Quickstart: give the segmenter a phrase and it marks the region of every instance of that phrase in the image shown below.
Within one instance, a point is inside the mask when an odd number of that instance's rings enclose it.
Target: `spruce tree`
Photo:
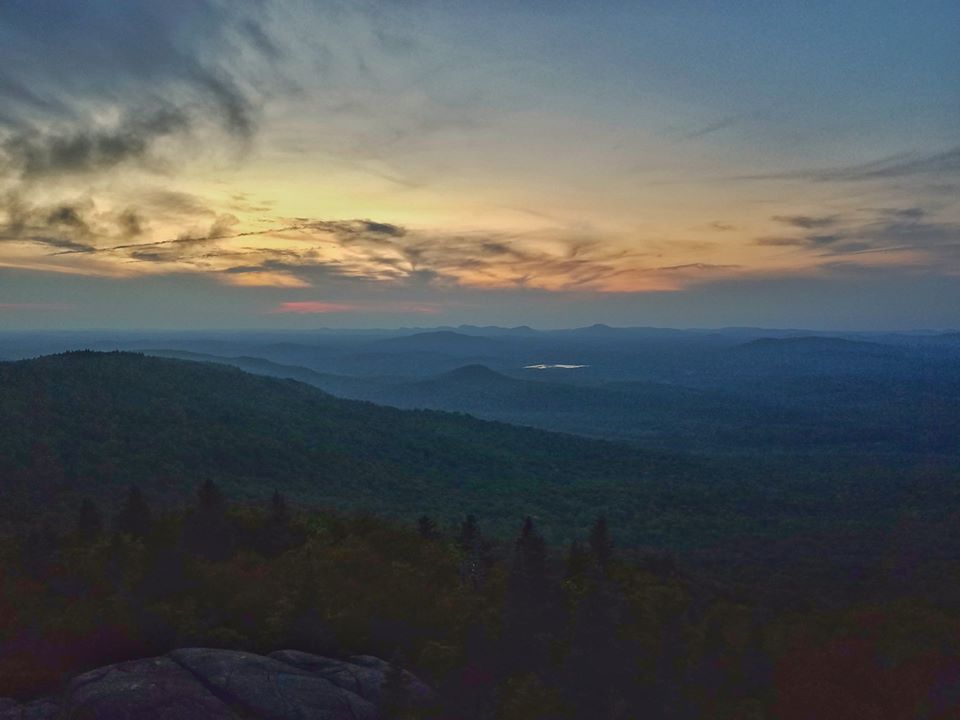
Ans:
[[[214,480],[207,479],[197,492],[198,505],[185,527],[185,543],[190,550],[210,560],[224,560],[230,557],[233,551],[233,534],[226,513],[226,500]]]
[[[294,533],[290,524],[290,514],[285,498],[279,491],[275,491],[271,499],[268,518],[262,529],[261,536],[261,548],[266,557],[275,557],[281,554],[295,544]]]
[[[515,544],[514,560],[512,575],[513,582],[526,594],[532,597],[541,595],[545,591],[546,585],[546,566],[547,552],[545,540],[536,529],[532,517],[525,517],[523,528]]]
[[[471,514],[463,522],[457,537],[457,544],[461,552],[460,576],[462,581],[468,584],[475,590],[479,590],[483,583],[492,560],[490,553],[490,547],[483,537],[475,516]]]
[[[78,542],[82,544],[89,544],[99,539],[103,531],[103,522],[101,514],[95,503],[89,499],[84,499],[81,504],[76,520],[76,526],[75,531]]]
[[[270,516],[271,520],[275,525],[284,526],[289,522],[289,512],[285,497],[277,490],[275,490],[271,500]]]
[[[207,479],[198,491],[198,508],[201,513],[211,517],[221,514],[225,509],[225,503],[223,495],[216,483],[211,479]]]
[[[574,716],[577,720],[616,717],[614,709],[628,695],[635,680],[630,671],[631,662],[636,652],[620,636],[624,601],[617,589],[600,574],[599,568],[595,566],[596,575],[577,605],[572,624],[567,656],[564,663],[565,686],[568,698],[575,711]]]
[[[566,582],[581,585],[586,577],[590,562],[590,555],[579,539],[574,539],[571,543],[567,554],[564,578]]]
[[[613,544],[609,534],[607,522],[605,517],[601,515],[597,519],[594,524],[590,534],[589,541],[590,549],[594,560],[602,572],[607,573],[613,553]]]
[[[547,549],[545,541],[535,527],[532,518],[527,517],[515,545],[505,600],[502,635],[502,655],[503,669],[508,672],[532,672],[544,668],[548,660],[550,639],[549,632],[553,615],[550,599],[550,589],[547,574]]]
[[[420,537],[424,539],[431,540],[436,539],[439,535],[437,525],[430,517],[423,515],[418,520],[417,526]]]
[[[461,550],[465,552],[474,547],[480,538],[480,532],[475,515],[469,514],[461,526],[457,539],[457,543]]]
[[[136,538],[142,538],[150,531],[152,524],[152,512],[141,490],[136,486],[131,486],[114,521],[114,529],[117,533],[129,535]]]

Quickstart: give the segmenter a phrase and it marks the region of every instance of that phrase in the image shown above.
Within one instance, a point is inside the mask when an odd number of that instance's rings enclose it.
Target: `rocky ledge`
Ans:
[[[384,705],[416,707],[431,703],[433,691],[411,673],[394,668],[388,663],[373,656],[354,656],[342,661],[291,650],[279,651],[266,656],[237,651],[197,648],[175,649],[167,655],[121,663],[93,670],[73,678],[62,698],[39,700],[20,705],[0,698],[0,720],[389,720]]]

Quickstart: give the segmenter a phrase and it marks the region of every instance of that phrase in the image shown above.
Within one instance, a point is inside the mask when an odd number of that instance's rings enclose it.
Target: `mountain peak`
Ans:
[[[503,375],[482,364],[470,364],[455,369],[445,374],[444,378],[461,381],[466,380],[472,381],[485,380],[502,380],[507,378]]]

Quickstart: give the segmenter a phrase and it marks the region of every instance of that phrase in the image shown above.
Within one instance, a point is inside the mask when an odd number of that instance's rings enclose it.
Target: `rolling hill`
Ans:
[[[0,521],[12,522],[41,508],[53,514],[73,511],[82,496],[113,503],[135,482],[158,504],[180,505],[208,478],[218,481],[231,498],[261,503],[277,488],[298,504],[361,509],[410,520],[424,513],[446,523],[474,512],[493,533],[510,534],[524,515],[533,515],[549,537],[559,541],[584,532],[598,513],[606,514],[626,545],[708,546],[722,539],[759,533],[772,537],[805,529],[886,526],[908,509],[936,515],[957,502],[956,463],[949,457],[923,455],[920,463],[899,454],[889,441],[902,425],[862,427],[859,414],[827,428],[781,411],[742,405],[739,414],[700,391],[641,383],[620,389],[620,411],[605,390],[509,378],[487,368],[470,366],[429,380],[417,392],[451,404],[495,405],[519,397],[530,406],[517,420],[560,418],[572,424],[590,412],[615,426],[640,408],[653,428],[660,417],[679,438],[712,431],[715,442],[764,441],[769,434],[788,434],[791,443],[872,442],[876,453],[782,456],[767,452],[710,459],[645,450],[604,441],[481,420],[461,413],[400,409],[334,397],[300,381],[249,374],[229,366],[124,353],[77,352],[0,364],[0,486],[4,491]],[[943,413],[924,408],[928,423],[939,420],[937,436],[924,425],[925,443],[955,443],[945,403]],[[324,377],[248,359],[233,359],[261,372],[296,372],[302,379]],[[419,383],[406,381],[385,387],[383,393],[400,393]],[[576,410],[592,396],[597,404]],[[538,393],[545,406],[533,406]]]
[[[0,474],[4,479],[8,519],[26,507],[68,505],[82,496],[117,497],[132,482],[160,501],[179,502],[208,477],[219,481],[231,497],[262,500],[277,487],[297,502],[361,508],[410,518],[424,512],[448,520],[473,512],[511,529],[527,513],[539,517],[547,530],[565,534],[587,525],[597,512],[608,512],[638,537],[644,535],[642,516],[679,488],[706,509],[715,493],[706,488],[710,474],[693,463],[599,441],[482,421],[461,414],[401,410],[335,398],[300,382],[251,375],[226,366],[121,353],[78,352],[0,365],[0,425]]]

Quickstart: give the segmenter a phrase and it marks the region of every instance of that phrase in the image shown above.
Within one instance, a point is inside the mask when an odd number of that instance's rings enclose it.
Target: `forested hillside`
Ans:
[[[124,353],[77,352],[0,365],[0,474],[4,496],[0,551],[0,693],[25,699],[52,692],[70,675],[107,663],[195,645],[269,652],[290,647],[335,656],[372,652],[413,669],[438,689],[436,706],[400,715],[384,709],[383,718],[496,720],[626,718],[955,718],[955,679],[960,671],[957,488],[952,467],[931,462],[922,474],[904,474],[896,463],[834,464],[829,472],[785,474],[764,465],[714,464],[441,412],[400,410],[335,398],[300,382],[250,375],[231,367]],[[467,368],[452,379],[482,387],[492,378],[485,368]]]
[[[427,513],[441,520],[476,511],[495,532],[509,531],[519,516],[537,516],[546,536],[562,541],[585,529],[594,515],[605,512],[620,528],[625,544],[679,547],[713,546],[718,540],[756,534],[778,539],[789,533],[890,528],[908,511],[941,521],[957,501],[956,464],[931,456],[922,467],[901,463],[895,458],[832,457],[787,465],[758,456],[734,461],[693,459],[477,419],[458,413],[403,410],[335,398],[300,382],[251,375],[229,367],[125,353],[75,352],[0,365],[0,424],[0,468],[6,499],[1,512],[8,521],[39,510],[54,512],[83,496],[103,497],[136,483],[162,503],[177,504],[197,482],[212,478],[238,499],[260,497],[266,490],[281,489],[297,504],[363,509],[409,519]],[[490,374],[472,372],[456,382],[484,388]]]
[[[184,498],[198,480],[214,479],[239,498],[260,496],[267,489],[280,488],[299,503],[352,507],[414,517],[423,511],[447,518],[469,507],[497,524],[530,514],[542,516],[550,528],[583,526],[595,512],[608,508],[622,518],[642,518],[653,497],[669,492],[674,483],[706,481],[706,473],[692,463],[601,442],[477,420],[464,415],[423,411],[404,411],[335,398],[298,382],[253,376],[231,368],[130,354],[80,352],[0,365],[0,422],[6,430],[0,436],[0,473],[5,479],[8,519],[27,506],[50,508],[59,498],[102,497],[133,482],[174,503]]]

